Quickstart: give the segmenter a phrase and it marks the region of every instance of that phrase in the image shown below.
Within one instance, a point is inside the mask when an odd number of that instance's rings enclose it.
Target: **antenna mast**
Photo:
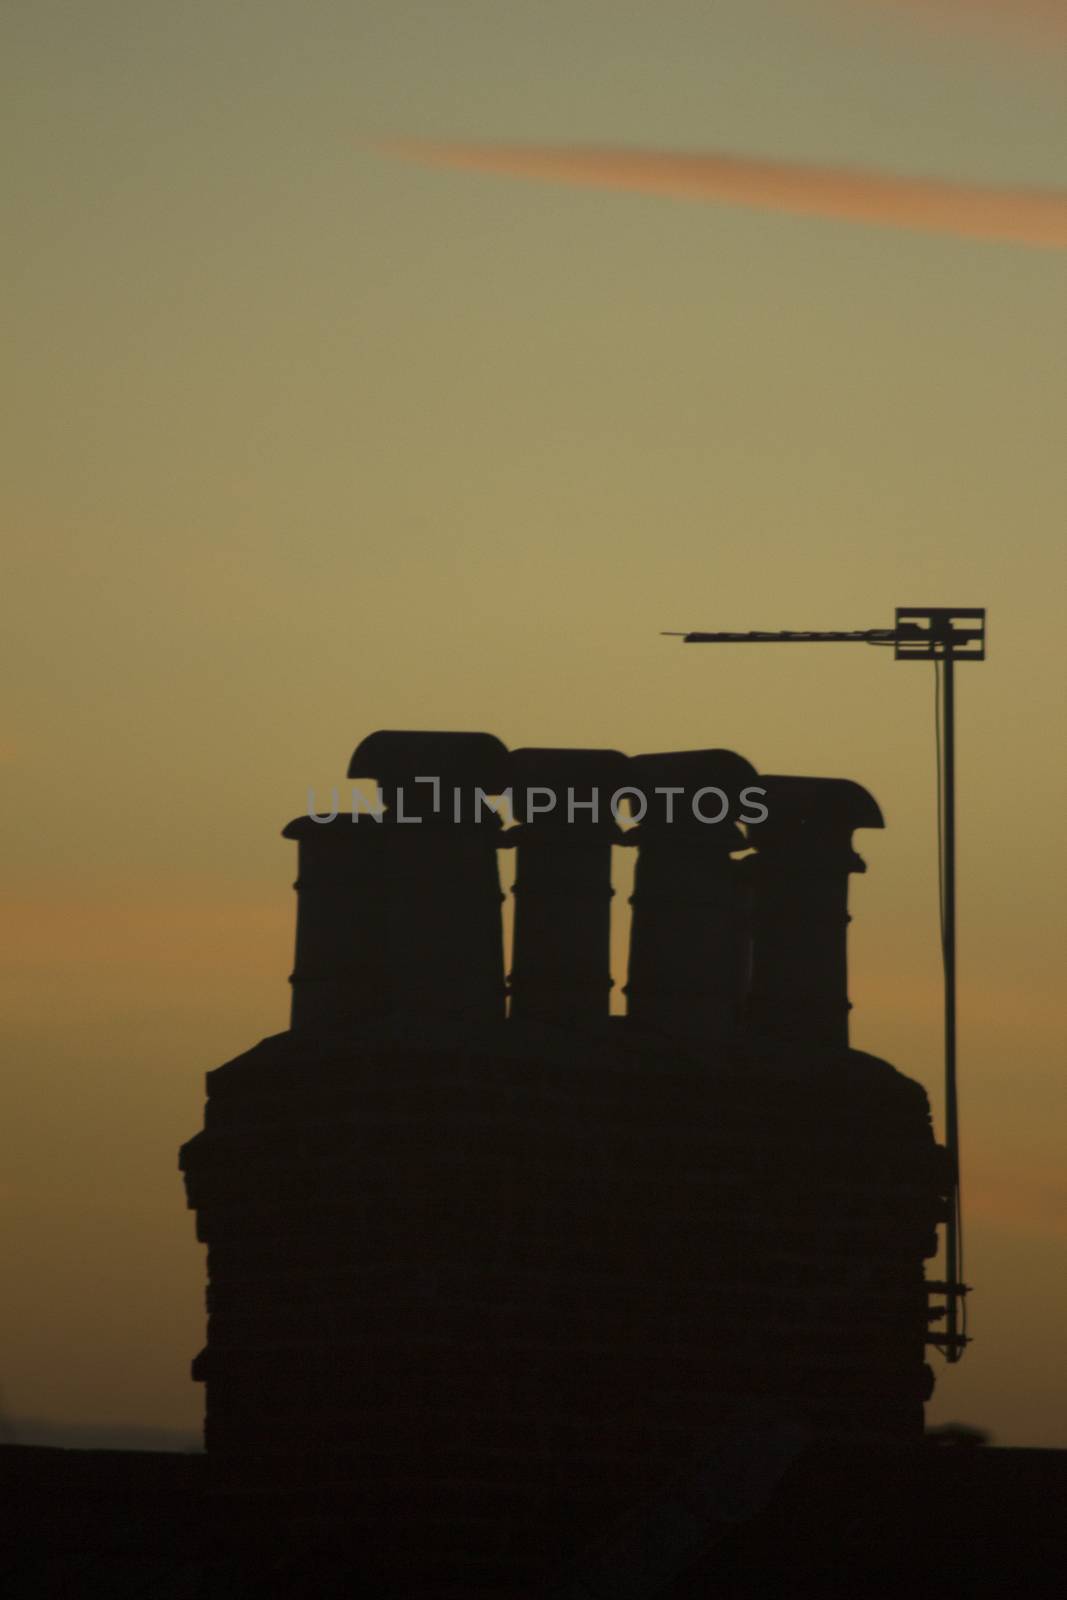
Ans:
[[[955,764],[955,694],[954,669],[957,662],[985,660],[986,616],[985,608],[946,608],[898,607],[893,628],[850,631],[692,632],[666,635],[682,638],[684,643],[863,643],[893,647],[895,660],[933,661],[938,687],[938,818],[940,927],[944,980],[944,1044],[945,1140],[952,1186],[946,1232],[946,1283],[930,1286],[946,1293],[946,1333],[929,1336],[929,1343],[941,1346],[948,1362],[958,1362],[967,1343],[965,1299],[969,1287],[960,1281],[963,1272],[957,1067]]]

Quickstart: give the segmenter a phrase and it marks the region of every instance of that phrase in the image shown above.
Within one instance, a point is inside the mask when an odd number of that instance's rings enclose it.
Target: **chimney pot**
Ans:
[[[570,1025],[595,1023],[608,1017],[612,983],[610,968],[611,849],[621,836],[611,809],[612,797],[627,783],[627,757],[614,750],[526,748],[511,753],[509,778],[518,825],[502,836],[501,844],[516,847],[514,951],[510,981],[512,1017]]]
[[[742,808],[741,790],[757,781],[756,769],[734,752],[711,749],[641,755],[630,760],[630,781],[648,802],[647,815],[626,838],[637,843],[627,994],[629,1016],[639,1024],[713,1044],[730,1035],[739,1021],[747,975],[748,948],[744,874],[730,855],[745,848],[746,840],[736,820]]]
[[[748,1010],[749,1024],[755,1034],[845,1049],[849,1044],[847,978],[848,874],[865,871],[865,864],[852,848],[852,831],[859,827],[883,828],[883,816],[874,798],[859,785],[848,780],[772,775],[763,779],[768,818],[750,828],[750,841],[758,852],[751,862],[754,894],[753,978]]]

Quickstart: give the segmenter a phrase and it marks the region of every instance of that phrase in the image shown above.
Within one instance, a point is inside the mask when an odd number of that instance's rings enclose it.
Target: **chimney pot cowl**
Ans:
[[[767,792],[764,800],[769,814],[765,822],[751,825],[757,831],[783,826],[848,831],[858,828],[883,829],[885,825],[881,809],[872,795],[858,783],[843,779],[772,774],[763,776],[761,783]]]
[[[500,841],[507,846],[559,835],[574,842],[588,842],[593,836],[614,842],[622,839],[611,805],[617,792],[628,787],[629,758],[618,750],[551,747],[523,747],[512,751],[509,758],[509,785],[517,826]],[[528,813],[528,798],[538,791],[549,791],[553,800],[543,815],[539,799],[533,817]]]
[[[293,818],[281,831],[281,837],[290,840],[300,841],[321,836],[332,830],[334,835],[338,834],[353,835],[352,814],[341,809],[336,817],[317,819],[309,814]]]
[[[712,831],[723,836],[734,833],[743,788],[761,781],[755,768],[744,758],[729,750],[713,748],[709,749],[642,754],[631,758],[628,770],[628,781],[644,798],[647,804],[647,820],[639,825],[645,829],[650,822],[654,828],[672,819],[683,828],[697,829],[702,837],[709,838]],[[717,828],[699,825],[692,819],[693,798],[708,787],[718,789],[728,797],[729,806]],[[682,790],[682,797],[655,793],[658,789]]]
[[[757,770],[744,758],[729,749],[712,748],[707,749],[641,754],[630,759],[629,773],[635,785],[647,787],[678,785],[693,791],[708,785],[738,788],[758,780]]]
[[[508,760],[509,782],[517,792],[533,786],[545,786],[555,789],[575,788],[584,790],[597,788],[611,792],[628,781],[629,758],[619,751],[608,749],[539,747],[523,747],[511,751]]]
[[[436,777],[446,783],[479,787],[488,794],[500,794],[508,783],[508,748],[493,735],[482,732],[451,732],[408,730],[379,730],[365,737],[355,749],[348,768],[349,778],[372,778],[384,787],[411,781],[420,777]]]

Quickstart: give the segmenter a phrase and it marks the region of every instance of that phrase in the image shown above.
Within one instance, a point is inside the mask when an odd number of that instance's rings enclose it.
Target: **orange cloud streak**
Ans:
[[[386,152],[426,164],[601,188],[609,188],[928,231],[1049,248],[1067,248],[1067,191],[1024,188],[995,188],[861,171],[745,158],[733,155],[660,152],[616,148],[449,143],[400,139],[380,146]]]
[[[980,28],[987,25],[1006,25],[1020,32],[1028,33],[1037,41],[1049,35],[1054,37],[1067,35],[1067,13],[1062,0],[873,0],[882,10],[902,10],[911,14],[921,22],[935,26],[948,27],[959,21]]]

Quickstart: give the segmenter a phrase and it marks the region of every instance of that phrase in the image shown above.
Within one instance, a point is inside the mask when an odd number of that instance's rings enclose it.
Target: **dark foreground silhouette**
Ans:
[[[683,1476],[550,1574],[488,1578],[472,1545],[467,1576],[404,1585],[382,1572],[366,1540],[352,1535],[343,1495],[316,1492],[218,1497],[206,1492],[209,1463],[201,1456],[0,1447],[0,1488],[6,1513],[0,1551],[6,1600],[62,1600],[99,1595],[114,1600],[453,1600],[714,1600],[724,1597],[855,1599],[869,1594],[911,1600],[930,1594],[953,1600],[975,1597],[1059,1595],[1067,1577],[1067,1451],[1019,1450],[934,1443],[824,1440],[808,1442],[769,1486],[756,1471],[718,1481],[713,1467]],[[743,1457],[726,1451],[736,1473]]]
[[[314,1522],[326,1498],[358,1559],[400,1592],[460,1582],[539,1587],[582,1566],[584,1587],[609,1596],[677,1582],[703,1545],[764,1512],[803,1453],[824,1437],[920,1444],[946,1285],[925,1278],[952,1185],[923,1088],[883,1061],[849,1047],[848,881],[865,867],[852,845],[853,830],[883,826],[874,798],[849,780],[762,775],[732,751],[507,750],[492,735],[379,732],[356,748],[349,776],[377,780],[383,814],[299,818],[284,831],[299,847],[292,1027],[209,1073],[204,1128],[180,1152],[189,1203],[208,1249],[208,1338],[192,1369],[206,1390],[207,1479],[219,1505],[302,1496]],[[610,1014],[612,868],[620,848],[636,850],[625,1017]],[[515,852],[514,949],[505,980],[499,852]],[[505,828],[476,798],[508,793],[519,824]],[[841,1549],[849,1519],[822,1508]]]

